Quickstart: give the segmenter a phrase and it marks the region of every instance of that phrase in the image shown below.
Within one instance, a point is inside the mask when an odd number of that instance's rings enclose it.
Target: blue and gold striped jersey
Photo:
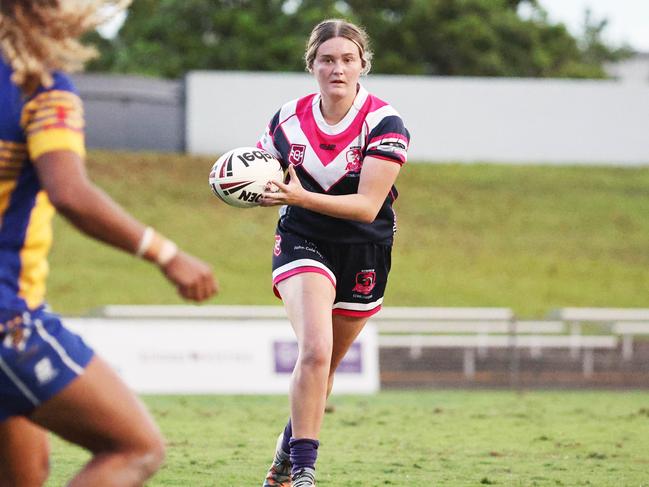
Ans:
[[[31,95],[25,96],[11,80],[12,69],[0,56],[0,308],[19,309],[35,309],[43,304],[48,270],[47,256],[52,240],[51,222],[54,210],[41,186],[33,163],[40,155],[57,150],[71,150],[84,157],[84,124],[82,104],[70,80],[63,74],[55,73],[53,86],[39,89]]]

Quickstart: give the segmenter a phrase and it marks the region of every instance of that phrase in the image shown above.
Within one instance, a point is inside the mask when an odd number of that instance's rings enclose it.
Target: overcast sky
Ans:
[[[539,2],[548,12],[551,20],[555,22],[563,22],[573,34],[578,35],[582,32],[585,8],[590,8],[595,19],[607,18],[609,22],[605,32],[605,39],[617,44],[627,43],[636,50],[649,53],[649,0],[539,0]],[[101,30],[103,34],[109,36],[114,34],[123,20],[122,17]]]
[[[563,22],[573,34],[580,34],[582,30],[585,8],[590,8],[595,19],[608,18],[609,23],[605,31],[605,39],[616,44],[628,43],[634,49],[643,52],[649,52],[649,0],[539,0],[540,5],[548,12],[550,19],[556,22]]]

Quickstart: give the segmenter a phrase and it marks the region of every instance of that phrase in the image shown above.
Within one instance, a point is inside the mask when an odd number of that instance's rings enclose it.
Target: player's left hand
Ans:
[[[289,178],[288,182],[284,183],[276,180],[272,180],[267,184],[266,189],[261,200],[261,206],[289,205],[298,206],[302,206],[308,192],[304,189],[299,180],[292,164],[288,168]],[[278,190],[272,191],[273,184]]]
[[[161,269],[164,274],[172,283],[176,285],[178,292],[183,298],[199,302],[204,301],[217,293],[219,289],[219,284],[210,267],[207,263],[194,256],[179,250],[177,254],[165,265]]]

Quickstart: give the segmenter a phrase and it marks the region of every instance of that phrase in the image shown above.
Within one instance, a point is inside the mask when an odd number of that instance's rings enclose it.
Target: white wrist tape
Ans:
[[[161,246],[160,250],[157,256],[156,261],[160,266],[164,266],[170,262],[178,253],[178,248],[176,244],[170,240],[164,239]]]
[[[150,247],[152,243],[155,233],[154,229],[151,227],[146,227],[141,238],[136,251],[135,255],[141,258]]]
[[[139,243],[136,251],[136,255],[156,263],[160,266],[164,266],[170,262],[178,253],[178,248],[176,244],[170,240],[165,238],[154,230],[152,227],[147,227],[144,232]]]

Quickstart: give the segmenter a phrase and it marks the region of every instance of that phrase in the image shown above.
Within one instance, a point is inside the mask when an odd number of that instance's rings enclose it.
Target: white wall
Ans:
[[[608,75],[624,83],[634,83],[649,84],[649,53],[637,53],[630,58],[625,60],[607,63],[604,66]]]
[[[614,81],[514,79],[506,78],[466,78],[371,75],[362,82],[373,93],[389,102],[401,113],[412,136],[409,157],[411,161],[436,161],[538,163],[621,164],[635,165],[649,164],[649,84],[625,84]],[[317,90],[317,85],[308,73],[190,72],[187,77],[186,134],[187,152],[216,155],[238,146],[254,145],[274,113],[286,101]]]

